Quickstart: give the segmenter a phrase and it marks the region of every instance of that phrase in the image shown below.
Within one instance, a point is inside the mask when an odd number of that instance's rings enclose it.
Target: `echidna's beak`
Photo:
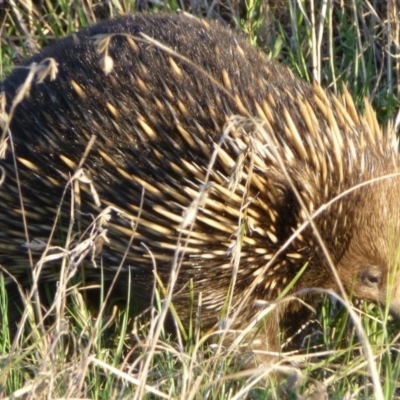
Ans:
[[[395,320],[399,323],[400,323],[400,285],[395,283],[393,286],[391,296],[390,303],[390,307],[389,309],[391,314]],[[399,283],[398,279],[394,281]],[[397,273],[398,277],[400,274],[398,273]]]
[[[396,299],[396,301],[391,303],[390,308],[390,312],[394,319],[399,323],[400,323],[400,299]]]

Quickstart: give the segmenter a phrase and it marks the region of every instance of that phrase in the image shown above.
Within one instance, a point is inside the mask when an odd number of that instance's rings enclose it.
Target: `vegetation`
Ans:
[[[325,298],[317,311],[318,324],[309,329],[300,351],[286,354],[279,362],[250,370],[238,370],[233,353],[205,344],[207,337],[193,329],[187,342],[170,338],[162,331],[155,335],[156,322],[152,321],[149,327],[133,327],[126,312],[117,309],[113,315],[92,317],[78,288],[60,283],[54,309],[55,318],[52,326],[43,326],[36,317],[36,306],[28,297],[24,321],[16,335],[10,336],[5,319],[0,330],[0,398],[83,398],[100,399],[121,398],[241,399],[283,399],[330,398],[345,399],[368,398],[388,399],[399,398],[400,362],[398,355],[398,328],[385,311],[368,304],[360,304],[362,327],[349,317],[347,306],[341,306],[330,298]],[[179,9],[200,16],[218,19],[243,32],[252,44],[261,48],[269,58],[285,64],[305,80],[317,80],[334,91],[340,91],[344,83],[362,110],[364,96],[371,100],[382,124],[395,119],[400,103],[400,9],[396,0],[351,0],[347,1],[317,0],[220,0],[202,3],[185,0],[147,1],[75,2],[67,0],[48,0],[32,3],[16,0],[0,11],[1,24],[0,77],[4,77],[20,60],[57,39],[86,25],[124,13],[137,11],[158,12],[175,12]],[[374,354],[374,366],[366,359],[356,329],[364,331]],[[3,278],[0,274],[0,315],[8,302]],[[72,299],[68,306],[62,300],[67,294]]]

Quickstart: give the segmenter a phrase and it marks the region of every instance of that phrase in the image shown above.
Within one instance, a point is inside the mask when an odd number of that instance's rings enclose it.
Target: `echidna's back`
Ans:
[[[230,262],[231,235],[237,230],[242,188],[234,197],[226,189],[235,157],[227,161],[217,160],[209,178],[207,172],[214,151],[231,116],[238,114],[247,117],[256,113],[256,103],[261,104],[268,94],[289,101],[285,88],[294,84],[309,92],[309,87],[294,81],[290,72],[266,61],[259,53],[223,26],[180,15],[133,15],[103,23],[70,36],[43,50],[14,71],[3,83],[9,111],[18,89],[28,77],[28,66],[52,57],[58,63],[58,74],[52,82],[48,76],[41,84],[35,78],[30,87],[29,94],[17,107],[10,124],[21,183],[29,238],[47,241],[56,218],[58,204],[70,178],[81,164],[90,174],[102,203],[101,207],[94,206],[88,185],[81,184],[81,192],[75,199],[75,212],[71,212],[71,193],[67,191],[51,244],[64,246],[72,215],[74,223],[72,237],[76,242],[88,238],[86,230],[101,210],[110,205],[123,212],[114,212],[108,227],[111,241],[102,253],[105,266],[111,271],[107,279],[111,280],[133,236],[133,242],[122,272],[131,267],[136,298],[147,304],[152,292],[154,261],[158,271],[167,283],[177,243],[182,239],[182,214],[197,197],[202,184],[208,180],[224,188],[221,193],[209,194],[214,203],[195,224],[181,272],[181,287],[196,275],[199,279],[194,290],[202,291],[204,307],[219,309],[225,298],[231,275]],[[0,263],[24,281],[28,255],[21,246],[26,240],[11,152],[9,150],[5,161],[6,177],[0,196],[1,219],[0,226]],[[104,55],[112,59],[113,69],[107,76],[103,69]],[[204,324],[215,323],[218,315],[214,312],[203,316]],[[93,42],[106,38],[97,35],[108,35],[110,42],[105,41],[106,50]],[[54,276],[55,271],[47,266],[41,274],[47,278]],[[96,139],[88,154],[84,153],[93,134]],[[234,146],[227,150],[238,156],[243,150]],[[100,272],[88,269],[88,278]],[[127,295],[125,288],[117,293],[123,298]],[[190,226],[185,226],[183,237],[187,236]],[[34,264],[41,254],[34,253]]]

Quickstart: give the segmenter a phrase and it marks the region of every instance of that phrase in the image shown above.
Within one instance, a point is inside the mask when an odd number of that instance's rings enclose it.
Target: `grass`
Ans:
[[[398,328],[381,309],[363,303],[360,313],[363,330],[373,350],[382,391],[371,382],[371,369],[347,309],[326,298],[319,307],[317,314],[319,323],[304,340],[301,354],[291,354],[292,364],[278,363],[247,371],[238,370],[233,353],[217,346],[205,346],[207,335],[199,332],[194,322],[188,335],[192,340],[171,339],[157,322],[164,309],[161,300],[149,327],[132,329],[127,313],[123,311],[92,317],[79,290],[60,283],[55,305],[57,317],[51,327],[44,327],[39,323],[37,307],[29,300],[25,320],[18,340],[12,342],[4,320],[0,335],[0,398],[80,398],[107,399],[111,398],[252,399],[300,399],[319,394],[333,399],[378,398],[392,399],[398,396],[400,365],[396,335]],[[1,73],[5,74],[26,55],[85,25],[121,13],[143,8],[152,12],[167,11],[171,12],[184,7],[186,11],[217,18],[241,29],[252,44],[264,50],[268,58],[284,63],[305,80],[316,80],[333,91],[339,91],[344,83],[348,87],[357,105],[362,109],[364,96],[370,97],[382,124],[393,118],[399,106],[400,59],[395,55],[399,53],[400,33],[399,19],[394,18],[400,11],[394,0],[369,2],[361,1],[336,2],[284,0],[271,2],[258,0],[215,2],[208,6],[170,0],[157,6],[149,2],[140,2],[140,7],[132,2],[114,2],[106,7],[100,3],[43,2],[40,8],[28,7],[28,3],[18,2],[2,13]],[[4,277],[0,275],[0,310],[7,307],[7,296],[4,286]],[[72,301],[65,305],[66,292]],[[68,274],[64,259],[64,276]]]

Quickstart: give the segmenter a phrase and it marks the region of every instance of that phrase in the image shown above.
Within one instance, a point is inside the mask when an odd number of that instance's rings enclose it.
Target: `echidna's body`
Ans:
[[[399,172],[399,157],[389,138],[383,135],[367,106],[367,118],[359,116],[348,96],[339,98],[299,81],[288,70],[268,61],[241,39],[220,25],[183,16],[135,15],[100,24],[62,40],[25,62],[25,66],[49,57],[56,59],[59,69],[56,79],[32,84],[29,96],[18,105],[10,126],[14,143],[25,206],[29,238],[47,240],[55,219],[56,208],[66,184],[84,158],[83,167],[89,170],[103,207],[113,205],[124,213],[113,216],[108,227],[110,242],[101,253],[107,280],[111,280],[132,239],[114,295],[126,296],[129,276],[132,298],[143,307],[151,302],[155,266],[164,284],[168,283],[172,264],[180,267],[172,301],[184,323],[190,318],[189,307],[195,310],[201,293],[201,320],[204,329],[215,326],[222,314],[232,276],[236,276],[231,311],[241,308],[235,327],[244,327],[260,308],[254,307],[255,300],[275,300],[305,265],[305,271],[292,290],[312,287],[339,288],[311,225],[287,243],[288,239],[307,218],[294,190],[294,186],[310,214],[346,190],[374,178]],[[400,178],[392,177],[362,187],[342,197],[319,215],[314,221],[346,290],[359,297],[385,303],[388,272],[393,270],[400,229]],[[0,264],[19,278],[29,258],[20,247],[25,240],[11,154],[9,150],[4,164],[7,174],[0,193]],[[81,183],[81,212],[75,216],[74,233],[86,229],[101,209],[94,206],[87,185]],[[298,301],[283,304],[267,324],[270,346],[275,344],[277,318],[294,325]],[[9,110],[17,89],[27,77],[28,69],[18,68],[3,83]],[[70,192],[67,191],[64,209],[51,244],[61,244],[70,222]],[[93,36],[113,33],[105,53],[96,52]],[[394,314],[400,315],[400,295],[394,290],[391,307]],[[110,62],[109,56],[113,61],[113,69],[107,76],[100,66]],[[91,135],[97,137],[88,154],[84,155]],[[87,276],[99,273],[87,267]]]

